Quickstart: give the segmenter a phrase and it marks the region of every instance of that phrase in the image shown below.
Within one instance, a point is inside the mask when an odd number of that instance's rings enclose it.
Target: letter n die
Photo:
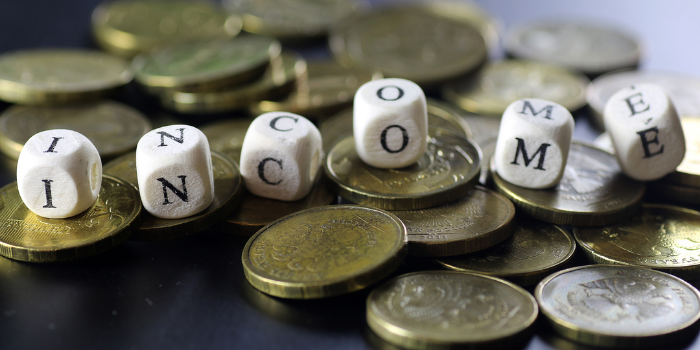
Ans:
[[[136,163],[139,192],[144,208],[152,215],[160,218],[171,219],[182,218],[196,214],[207,208],[213,200],[214,188],[213,172],[209,145],[206,136],[197,128],[186,125],[171,125],[152,130],[141,138],[137,144],[136,157]]]
[[[317,128],[308,120],[300,115],[284,112],[270,112],[258,116],[251,124],[246,134],[242,145],[240,163],[241,174],[249,191],[258,196],[279,200],[290,201],[301,199],[309,193],[319,173],[319,168],[323,157],[321,145],[321,135]]]
[[[495,167],[499,176],[510,183],[523,187],[538,189],[551,187],[557,184],[563,175],[567,160],[574,127],[573,117],[567,109],[556,103],[539,99],[529,98],[516,101],[509,105],[503,114],[494,157]]]
[[[631,178],[642,181],[656,180],[675,170],[683,159],[686,151],[685,140],[679,117],[673,104],[662,88],[653,84],[637,84],[618,91],[608,100],[604,112],[604,121],[607,132],[610,134],[616,157],[623,172]]]

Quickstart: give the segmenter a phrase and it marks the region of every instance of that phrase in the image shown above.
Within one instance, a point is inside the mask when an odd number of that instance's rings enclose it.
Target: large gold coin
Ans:
[[[136,57],[132,64],[137,82],[145,87],[150,92],[156,94],[161,92],[165,89],[173,89],[181,91],[198,91],[247,82],[261,76],[267,68],[271,59],[275,58],[280,54],[281,46],[279,42],[272,38],[251,35],[238,37],[228,41],[220,41],[198,42],[165,47]]]
[[[678,278],[661,272],[627,266],[592,265],[573,268],[558,272],[548,277],[536,287],[535,296],[542,312],[554,330],[566,338],[582,343],[595,346],[622,348],[668,348],[672,343],[689,339],[697,334],[697,327],[692,327],[700,317],[700,294],[693,286]]]
[[[357,156],[354,138],[348,137],[336,144],[328,154],[324,167],[327,176],[334,182],[339,195],[355,203],[390,210],[412,210],[428,208],[448,203],[463,197],[474,188],[480,174],[481,152],[473,141],[452,133],[443,133],[429,125],[429,137],[427,149],[415,164],[399,169],[379,169],[366,164]]]
[[[510,60],[505,60],[489,64],[481,71],[476,79],[472,77],[446,84],[443,89],[444,98],[473,113],[487,115],[501,116],[507,107],[514,101],[525,98],[539,98],[558,103],[571,111],[575,111],[586,105],[586,88],[589,82],[587,78],[582,75],[571,72],[558,66],[530,61]]]
[[[228,14],[222,9],[205,2],[183,1],[140,1],[111,1],[100,4],[94,11],[92,15],[92,28],[97,44],[107,51],[125,56],[134,56],[140,53],[149,51],[157,46],[179,44],[188,42],[218,39],[229,39],[234,37],[241,31],[242,21],[238,15]]]
[[[615,157],[609,153],[592,146],[577,142],[571,144],[563,177],[556,186],[548,189],[530,189],[514,185],[502,179],[495,170],[495,162],[491,161],[491,173],[496,189],[510,199],[519,211],[539,220],[560,225],[585,226],[597,226],[608,225],[625,220],[637,212],[645,190],[645,184],[630,179],[622,173]]]
[[[470,24],[458,19],[454,19],[430,6],[410,6],[389,8],[350,18],[338,24],[331,33],[330,44],[331,49],[338,60],[349,66],[361,67],[368,70],[378,70],[388,77],[396,77],[411,80],[424,87],[434,85],[457,76],[467,74],[481,65],[487,59],[487,50],[483,36]]]
[[[229,215],[239,202],[243,194],[242,181],[237,164],[227,157],[216,152],[211,152],[212,160],[212,167],[214,174],[214,199],[207,209],[195,215],[178,219],[164,219],[155,217],[144,211],[142,221],[131,239],[142,241],[158,241],[175,238],[192,234],[207,229]],[[103,173],[119,176],[138,187],[135,153],[128,153],[104,165]]]
[[[483,275],[449,271],[428,271],[402,275],[383,284],[374,290],[367,298],[367,321],[370,328],[381,338],[402,348],[415,349],[439,349],[472,348],[480,345],[490,348],[512,347],[520,340],[524,340],[528,329],[536,320],[538,313],[538,307],[534,298],[525,290],[509,282]]]
[[[479,146],[482,152],[482,156],[483,164],[488,164],[495,151],[497,141],[500,128],[500,118],[494,118],[489,116],[485,116],[467,113],[461,113],[462,117],[472,131],[473,139]],[[483,185],[486,185],[490,183],[490,174],[488,166],[482,166],[479,182]]]
[[[207,124],[200,128],[207,138],[211,151],[217,151],[224,154],[238,163],[240,160],[240,153],[246,133],[253,119],[227,119],[222,121]]]
[[[513,235],[498,246],[473,254],[462,256],[438,259],[437,262],[446,267],[453,270],[477,273],[503,278],[522,286],[531,286],[536,284],[552,272],[564,267],[571,261],[576,247],[575,239],[566,231],[558,226],[529,220],[518,219]]]
[[[98,51],[62,49],[41,49],[6,53],[0,56],[0,99],[8,102],[33,105],[44,104],[57,104],[90,100],[103,96],[128,83],[133,79],[133,74],[128,64],[125,60]]]
[[[466,196],[456,201],[440,206],[420,210],[398,211],[392,211],[406,226],[408,234],[409,248],[410,255],[439,257],[444,256],[451,256],[476,252],[493,246],[503,241],[511,235],[515,227],[515,207],[508,199],[497,193],[482,187],[478,186]]]
[[[382,279],[399,266],[406,253],[406,229],[402,222],[392,214],[377,209],[358,206],[336,205],[309,209],[289,215],[267,225],[250,238],[243,250],[242,261],[246,278],[256,288],[270,295],[286,298],[301,299],[319,298],[343,294],[364,288]]]
[[[697,279],[700,275],[700,212],[674,206],[654,204],[644,204],[643,209],[630,220],[610,226],[590,228],[575,228],[574,233],[576,240],[589,258],[597,263],[631,265],[646,267],[673,274],[688,279]]]
[[[142,208],[138,193],[132,185],[118,178],[105,175],[102,179],[100,192],[96,203],[87,210],[75,216],[64,219],[50,219],[36,215],[25,206],[19,195],[16,182],[4,186],[0,191],[0,251],[0,255],[17,260],[32,262],[51,262],[72,260],[82,258],[103,252],[120,244],[135,231]]]
[[[215,89],[211,91],[193,92],[171,91],[164,91],[161,97],[161,103],[167,108],[182,113],[215,113],[247,108],[252,103],[266,99],[282,97],[291,93],[296,86],[298,79],[305,79],[307,72],[306,62],[300,55],[284,52],[277,58],[272,60],[269,66],[261,78],[252,82],[239,86]]]
[[[676,171],[666,176],[663,180],[690,187],[700,188],[700,118],[682,118],[681,123],[683,128],[686,144],[686,153],[681,163],[676,169]]]
[[[4,111],[0,117],[0,151],[12,158],[17,159],[24,145],[29,138],[42,131],[54,129],[67,129],[79,132],[85,136],[94,144],[103,160],[114,157],[135,149],[140,138],[151,129],[151,122],[138,111],[124,104],[106,100],[86,104],[44,107],[36,106],[13,106]]]

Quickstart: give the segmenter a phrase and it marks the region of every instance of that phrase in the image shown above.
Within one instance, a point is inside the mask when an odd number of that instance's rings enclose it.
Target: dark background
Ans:
[[[314,301],[290,301],[269,297],[251,288],[244,278],[241,263],[241,251],[246,239],[227,232],[210,230],[189,237],[156,243],[128,242],[104,254],[75,262],[55,264],[29,264],[0,258],[0,349],[59,349],[91,348],[110,349],[164,349],[283,348],[367,349],[372,347],[373,337],[367,335],[364,310],[367,291],[360,291],[346,296]],[[665,70],[700,76],[698,36],[700,32],[700,3],[692,0],[659,2],[623,1],[535,1],[483,0],[478,2],[501,23],[501,33],[520,21],[540,19],[589,19],[599,22],[615,24],[638,37],[645,44],[641,69]],[[0,53],[19,49],[49,47],[93,47],[90,36],[90,14],[100,0],[0,0]],[[537,325],[536,336],[523,346],[528,349],[575,348],[573,344],[552,336]],[[577,118],[577,137],[591,140],[597,133],[582,115]],[[425,267],[428,262],[410,258],[394,275]],[[0,174],[2,184],[14,180],[14,174],[5,168]],[[680,347],[700,349],[700,344],[696,341]],[[141,110],[150,115],[155,112],[146,104]],[[0,103],[0,111],[9,105]]]

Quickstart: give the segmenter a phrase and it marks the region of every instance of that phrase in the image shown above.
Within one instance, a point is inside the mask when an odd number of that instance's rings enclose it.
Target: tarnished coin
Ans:
[[[335,205],[304,210],[284,217],[266,226],[250,238],[243,250],[242,261],[246,278],[256,288],[270,295],[286,298],[301,299],[320,298],[343,294],[364,288],[382,279],[399,266],[406,253],[406,229],[402,222],[392,214],[377,209],[357,206]]]
[[[578,23],[570,21],[537,21],[511,29],[505,39],[504,45],[507,52],[516,58],[533,60],[555,64],[582,72],[589,75],[596,75],[619,69],[636,67],[640,59],[640,45],[633,37],[617,29],[589,23]]]
[[[50,219],[36,215],[25,206],[19,195],[16,182],[11,183],[0,189],[0,251],[0,255],[17,260],[32,262],[52,262],[79,259],[106,251],[122,243],[135,231],[142,208],[138,193],[132,185],[118,178],[106,175],[102,179],[99,196],[95,204],[87,210],[75,216],[65,219]]]
[[[587,89],[586,96],[592,111],[593,120],[600,129],[604,129],[603,116],[605,105],[612,95],[623,88],[640,83],[651,83],[661,86],[670,97],[680,116],[700,116],[700,78],[676,73],[656,71],[645,71],[629,70],[631,71],[613,72],[594,79]]]
[[[143,219],[131,239],[142,241],[159,241],[189,235],[206,229],[225,218],[239,203],[244,191],[242,180],[237,164],[227,157],[215,151],[211,151],[214,177],[214,198],[210,206],[205,210],[195,215],[179,219],[163,219],[154,217],[147,212],[142,213]],[[138,185],[136,169],[135,153],[128,153],[108,163],[103,166],[103,173],[118,176],[132,183],[136,188]]]
[[[685,186],[700,189],[700,119],[696,118],[682,118],[681,122],[683,129],[686,142],[686,153],[681,163],[676,169],[676,171],[669,174],[662,180]]]
[[[38,106],[13,106],[4,111],[0,116],[0,151],[10,157],[16,159],[28,139],[39,132],[54,129],[67,129],[79,132],[85,136],[94,144],[103,160],[118,156],[134,149],[139,139],[146,133],[151,130],[151,122],[139,112],[126,105],[108,100],[97,101],[97,102],[75,105],[42,107]]]
[[[363,12],[369,9],[368,2],[356,0],[318,1],[312,0],[224,0],[224,5],[230,12],[243,14],[243,29],[248,32],[278,37],[285,40],[296,39],[305,39],[324,36],[333,25],[344,17]]]
[[[306,80],[307,69],[306,62],[302,57],[296,54],[282,52],[280,56],[272,60],[261,78],[243,85],[199,92],[164,91],[161,96],[161,103],[167,108],[182,113],[215,113],[247,108],[250,104],[258,101],[286,96],[294,91],[298,79]]]
[[[495,152],[496,144],[500,127],[500,118],[496,118],[468,113],[461,113],[461,117],[465,120],[472,132],[472,136],[474,140],[479,146],[482,152],[482,163],[487,165]],[[488,166],[482,166],[481,173],[479,179],[480,184],[487,186],[490,182],[490,174]]]
[[[499,243],[510,237],[515,227],[515,207],[508,199],[497,193],[482,187],[478,186],[466,196],[454,202],[435,207],[420,210],[398,211],[392,211],[406,226],[408,234],[409,250],[410,255],[437,257],[458,255],[470,253],[486,249]]]
[[[46,104],[58,104],[90,100],[106,95],[130,82],[134,76],[127,62],[120,58],[97,51],[70,49],[37,49],[39,50],[16,51],[0,55],[0,99],[8,102],[31,105]]]
[[[511,184],[502,179],[495,171],[495,163],[491,161],[491,173],[496,189],[512,201],[518,210],[534,218],[547,222],[561,225],[584,226],[598,226],[614,224],[629,218],[637,212],[645,190],[645,184],[631,179],[623,174],[614,156],[600,149],[578,142],[572,142],[564,174],[558,185],[548,189],[529,189]]]
[[[132,67],[135,73],[136,81],[152,93],[159,93],[166,89],[173,89],[181,91],[195,91],[203,89],[208,89],[247,82],[262,75],[269,65],[270,60],[278,56],[281,51],[281,44],[276,40],[268,37],[248,35],[234,38],[228,41],[219,41],[197,42],[165,47],[138,56],[133,60]]]
[[[427,101],[428,123],[439,134],[447,133],[469,138],[473,136],[469,125],[461,118],[459,110],[448,104],[428,97]],[[340,112],[330,118],[324,120],[320,123],[319,130],[323,139],[323,149],[325,153],[329,153],[333,146],[347,137],[353,135],[353,110],[351,108]]]
[[[554,65],[531,61],[511,60],[504,60],[491,63],[484,68],[476,79],[472,78],[455,81],[445,84],[442,91],[444,98],[473,113],[487,115],[501,116],[508,105],[517,100],[525,98],[538,98],[558,103],[571,111],[576,111],[586,104],[585,90],[589,82],[587,78],[583,76]]]
[[[221,152],[238,163],[240,160],[240,153],[245,135],[253,119],[227,119],[222,121],[207,124],[200,128],[207,138],[211,150]]]
[[[389,210],[412,210],[428,208],[448,203],[463,197],[472,189],[478,181],[481,163],[481,151],[473,141],[452,133],[440,133],[429,124],[429,137],[427,149],[414,165],[398,169],[380,169],[365,164],[356,153],[354,137],[347,137],[335,145],[328,154],[324,168],[326,174],[335,184],[339,195],[352,202]]]
[[[229,39],[234,37],[241,31],[242,21],[239,15],[233,14],[227,14],[224,10],[206,2],[182,1],[135,1],[111,1],[102,3],[92,13],[92,28],[97,44],[107,51],[124,56],[133,56],[148,51],[159,46],[179,44],[188,42],[218,39]]]
[[[515,230],[510,238],[506,239],[503,243],[478,253],[454,257],[437,259],[437,262],[447,268],[455,270],[483,274],[507,279],[521,286],[531,286],[536,284],[552,272],[565,267],[571,261],[576,247],[575,239],[566,231],[558,226],[525,219],[518,219]]]
[[[700,275],[700,212],[673,206],[657,204],[644,204],[643,209],[631,219],[611,226],[590,228],[575,228],[574,233],[576,240],[589,258],[597,263],[632,265],[650,268],[673,274],[686,279],[697,279]]]
[[[402,275],[387,282],[378,287],[367,297],[367,320],[369,327],[381,338],[402,348],[415,349],[438,349],[471,348],[479,345],[493,347],[512,346],[527,335],[527,330],[536,320],[538,313],[537,302],[527,291],[509,282],[488,276],[452,271],[429,271]]]
[[[371,73],[362,69],[352,69],[343,67],[333,61],[307,61],[307,67],[308,77],[306,81],[300,80],[296,90],[288,96],[278,100],[265,100],[255,103],[250,106],[253,115],[259,115],[267,112],[284,111],[318,119],[323,119],[351,105],[356,91],[365,83],[373,79],[382,78],[379,73]]]
[[[628,266],[590,265],[563,270],[548,277],[537,286],[535,295],[541,311],[555,331],[566,338],[582,343],[595,346],[622,348],[667,348],[670,344],[695,337],[697,327],[692,327],[700,317],[700,293],[692,286],[679,278],[656,271]]]
[[[460,75],[464,75],[478,68],[487,59],[487,51],[484,39],[480,32],[469,23],[445,15],[431,6],[416,6],[390,7],[361,16],[356,16],[342,21],[332,30],[329,44],[335,57],[346,65],[381,71],[387,77],[396,77],[410,80],[424,87],[429,87]]]

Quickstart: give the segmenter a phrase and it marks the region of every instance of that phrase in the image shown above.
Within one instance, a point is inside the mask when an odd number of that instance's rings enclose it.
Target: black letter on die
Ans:
[[[275,130],[284,132],[287,131],[291,131],[292,129],[293,128],[287,129],[280,129],[276,128],[276,123],[282,118],[288,118],[294,120],[295,123],[298,122],[298,118],[295,118],[291,116],[280,116],[271,120],[270,125],[271,128]]]
[[[392,153],[398,153],[405,149],[409,141],[409,138],[406,129],[399,125],[390,125],[382,131],[380,141],[382,146],[387,152]],[[399,128],[402,133],[402,146],[397,150],[393,150],[389,149],[387,143],[386,138],[389,128]]]
[[[183,190],[181,191],[174,187],[170,182],[163,178],[155,179],[161,182],[163,187],[164,202],[161,204],[165,205],[173,203],[169,201],[168,196],[167,189],[169,189],[184,202],[188,202],[188,197],[187,190],[185,185],[185,181],[186,175],[176,176],[181,179]]]
[[[536,116],[544,111],[546,111],[545,119],[552,119],[550,118],[552,111],[553,107],[552,105],[548,105],[541,109],[540,111],[536,112],[533,107],[529,102],[530,101],[524,101],[523,110],[519,113],[522,114],[527,114],[526,112],[526,108],[530,110],[530,114],[534,116]]]
[[[527,168],[533,159],[541,152],[538,162],[538,165],[533,169],[546,171],[543,167],[547,148],[551,145],[547,143],[541,144],[537,151],[529,158],[526,150],[524,140],[520,138],[516,138],[518,141],[518,143],[514,160],[509,164],[519,165],[517,161],[520,153],[522,151],[524,161]]]
[[[380,88],[377,92],[377,96],[381,99],[387,101],[395,101],[399,99],[404,95],[404,91],[400,88],[396,86],[387,86]],[[396,98],[392,99],[388,99],[383,97],[383,90],[386,88],[390,88],[388,87],[392,87],[397,89],[398,91],[398,95]]]
[[[184,128],[179,128],[181,129],[175,129],[180,131],[180,138],[177,138],[170,134],[166,132],[162,131],[157,132],[161,137],[161,143],[158,147],[168,146],[164,143],[164,137],[167,137],[181,144],[184,143]]]
[[[658,135],[659,131],[657,127],[652,127],[652,128],[637,132],[641,139],[642,145],[645,155],[643,158],[650,158],[653,156],[663,153],[664,145],[661,145],[657,152],[652,153],[649,148],[649,144],[659,144]],[[652,140],[647,139],[647,134],[653,131],[655,134]]]
[[[46,153],[58,153],[54,151],[54,150],[58,142],[58,140],[63,139],[63,137],[53,137],[53,140],[48,150],[43,152]]]
[[[45,191],[47,203],[43,208],[56,208],[52,203],[51,182],[53,182],[53,180],[42,180],[45,184]]]
[[[282,161],[280,160],[269,157],[264,159],[259,163],[258,168],[258,174],[260,179],[264,182],[271,185],[276,185],[282,182],[281,178],[279,181],[275,182],[271,182],[267,180],[264,173],[264,169],[265,165],[268,161],[272,161],[278,164],[281,170],[282,168],[283,170]]]
[[[642,99],[642,95],[641,93],[637,93],[626,98],[625,101],[626,101],[629,108],[632,113],[630,116],[631,117],[635,115],[649,110],[651,105],[647,105],[645,103]],[[642,106],[646,105],[646,107],[645,109],[641,110],[634,109],[636,105],[642,105]],[[639,97],[639,100],[633,102],[631,98],[638,97]]]

